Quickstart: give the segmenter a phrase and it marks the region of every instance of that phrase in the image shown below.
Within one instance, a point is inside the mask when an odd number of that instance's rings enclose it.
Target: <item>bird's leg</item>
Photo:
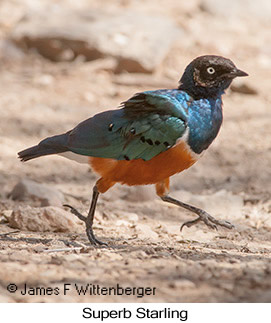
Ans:
[[[217,229],[217,225],[225,227],[229,229],[231,229],[235,226],[230,223],[231,222],[218,220],[213,217],[205,211],[201,209],[182,202],[175,199],[167,195],[164,196],[160,196],[163,201],[171,203],[184,208],[198,215],[198,216],[199,217],[194,220],[183,223],[180,229],[181,231],[185,226],[190,227],[199,222],[202,221],[209,227],[213,229]]]
[[[74,208],[72,206],[65,204],[64,206],[68,207],[71,209],[71,213],[72,213],[78,217],[81,221],[85,222],[86,228],[86,232],[89,240],[91,244],[96,245],[106,245],[107,247],[107,243],[101,241],[96,238],[93,232],[93,227],[92,229],[95,211],[96,206],[99,194],[99,192],[96,185],[95,185],[93,189],[93,194],[91,203],[89,211],[87,217],[83,215]]]

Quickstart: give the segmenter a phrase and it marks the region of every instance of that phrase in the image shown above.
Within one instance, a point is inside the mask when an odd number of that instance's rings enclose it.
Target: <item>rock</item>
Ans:
[[[2,215],[7,221],[9,219],[13,211],[14,210],[7,209],[9,210],[4,210],[0,212],[1,217]]]
[[[182,244],[185,243],[210,243],[210,241],[214,240],[218,233],[216,230],[212,230],[209,228],[202,222],[201,224],[189,228],[185,228],[175,237],[175,241]],[[190,219],[194,219],[193,217]]]
[[[137,232],[138,230],[138,238],[143,240],[148,239],[153,240],[157,240],[158,238],[158,234],[154,231],[153,231],[149,225],[145,224],[138,224],[136,227]]]
[[[46,231],[55,232],[82,232],[82,227],[78,223],[75,216],[68,212],[60,208],[51,206],[38,208],[33,208],[28,206],[26,207],[21,207],[17,210],[12,213],[9,219],[9,225],[13,228],[29,231],[46,232]]]
[[[73,12],[61,10],[49,15],[45,12],[30,14],[17,25],[11,34],[11,39],[18,45],[26,50],[33,48],[37,50],[41,55],[53,61],[71,61],[75,59],[79,56],[84,56],[87,61],[105,57],[114,57],[117,61],[117,66],[115,71],[118,73],[124,71],[132,72],[149,73],[154,71],[157,66],[159,66],[168,53],[174,41],[183,35],[183,31],[173,23],[170,19],[159,16],[151,16],[129,10],[112,13],[94,11],[86,13]]]
[[[208,12],[214,15],[222,16],[228,19],[229,18],[239,19],[242,18],[249,18],[250,22],[251,18],[256,19],[270,23],[271,19],[271,1],[261,0],[256,1],[252,0],[219,0],[221,1],[213,0],[202,0],[200,4],[200,8],[204,11]]]
[[[17,183],[11,192],[10,197],[14,200],[23,200],[28,198],[32,198],[40,200],[42,206],[62,206],[64,199],[64,195],[59,191],[47,185],[38,183],[28,179],[24,179]]]
[[[252,95],[257,95],[258,93],[258,91],[253,87],[245,83],[235,83],[230,86],[231,91],[243,94]]]
[[[127,226],[125,227],[131,226],[131,223],[127,222],[129,221],[122,220],[118,220],[115,222],[115,226]]]
[[[171,225],[167,224],[164,225],[162,230],[167,234],[173,236],[180,236],[180,231],[181,221],[180,224]]]
[[[254,227],[258,229],[262,227],[267,227],[270,231],[271,226],[271,222],[270,213],[265,211],[261,206],[257,205],[253,206],[255,207],[250,207],[245,209],[246,217],[246,221],[248,221],[250,226]]]
[[[138,215],[135,213],[127,212],[123,211],[120,211],[116,212],[116,214],[120,219],[126,219],[130,222],[137,222],[138,220]],[[123,220],[119,220],[121,221]]]

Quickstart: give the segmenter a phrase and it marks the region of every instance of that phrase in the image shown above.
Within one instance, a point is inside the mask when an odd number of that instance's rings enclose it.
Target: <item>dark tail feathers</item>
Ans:
[[[63,134],[47,138],[42,141],[37,145],[26,149],[18,153],[18,156],[22,162],[23,162],[36,158],[47,155],[56,154],[70,150],[65,146],[67,145],[68,133]]]

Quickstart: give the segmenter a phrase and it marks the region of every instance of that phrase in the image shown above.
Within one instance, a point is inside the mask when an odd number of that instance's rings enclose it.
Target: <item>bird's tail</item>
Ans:
[[[64,152],[68,150],[66,146],[67,143],[68,133],[65,133],[65,134],[49,137],[41,141],[38,145],[31,147],[19,152],[18,156],[22,162],[23,162],[36,158],[47,155],[56,154]]]

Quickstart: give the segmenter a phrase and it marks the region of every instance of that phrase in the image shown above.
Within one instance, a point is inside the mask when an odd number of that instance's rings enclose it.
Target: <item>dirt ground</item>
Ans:
[[[249,14],[240,21],[217,17],[202,10],[196,1],[154,1],[148,0],[136,5],[136,1],[117,1],[91,2],[94,8],[116,6],[142,11],[148,14],[163,14],[185,28],[190,36],[190,46],[185,45],[181,39],[173,47],[160,67],[152,74],[113,74],[107,58],[89,62],[54,63],[33,52],[24,54],[12,47],[1,53],[0,76],[0,145],[1,149],[0,164],[0,302],[271,302],[271,205],[270,201],[271,179],[270,103],[271,51],[270,26],[260,19],[251,21]],[[185,66],[195,57],[207,53],[220,54],[231,58],[239,68],[248,72],[250,77],[241,81],[257,92],[253,95],[228,90],[224,98],[224,123],[218,137],[200,161],[187,171],[172,178],[171,190],[172,196],[201,205],[210,210],[215,217],[231,221],[236,227],[231,230],[220,228],[215,232],[201,224],[179,231],[181,223],[194,218],[193,214],[162,202],[153,194],[154,188],[133,188],[117,185],[101,197],[98,204],[94,228],[98,237],[109,244],[109,248],[95,248],[89,245],[82,226],[82,233],[22,232],[4,234],[15,230],[9,226],[4,216],[6,211],[29,205],[34,208],[38,204],[33,200],[13,201],[8,194],[20,179],[28,178],[40,183],[46,183],[64,193],[66,202],[85,212],[88,208],[91,191],[97,177],[86,166],[55,156],[45,157],[23,164],[19,162],[16,155],[18,151],[35,144],[45,137],[69,130],[79,122],[100,111],[116,107],[138,91],[175,87]],[[156,287],[155,294],[142,297],[128,296],[78,295],[74,283],[84,286],[91,284],[107,287],[119,285],[129,287]],[[11,10],[10,25],[1,17],[1,39],[5,40],[16,19],[16,9],[27,10],[27,0],[18,5],[15,0],[11,8],[0,6],[0,10]],[[59,295],[21,295],[25,283],[29,287],[46,287],[59,288]],[[14,293],[9,293],[6,286],[11,283],[17,284],[18,290]],[[72,286],[64,296],[64,283]],[[237,91],[241,83],[236,82]]]

